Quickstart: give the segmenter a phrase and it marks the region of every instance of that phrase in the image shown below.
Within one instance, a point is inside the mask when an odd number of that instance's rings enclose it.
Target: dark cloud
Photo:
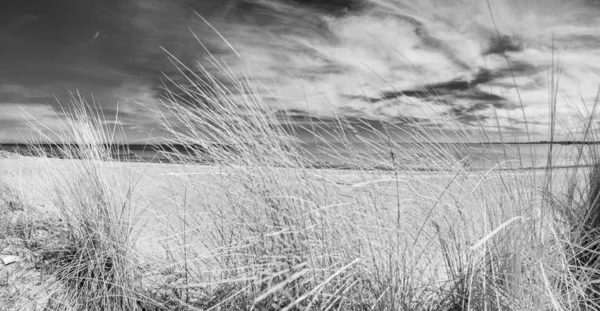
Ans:
[[[484,51],[483,55],[498,54],[502,55],[508,52],[517,52],[523,50],[523,45],[515,38],[511,37],[507,35],[492,36],[489,43],[489,47]]]
[[[363,9],[368,6],[369,2],[364,0],[300,0],[291,0],[291,2],[308,7],[310,7],[327,14],[338,15],[342,15],[352,13],[359,12]]]
[[[84,0],[5,0],[0,5],[0,91],[0,109],[7,104],[35,105],[47,104],[57,111],[69,103],[71,91],[79,90],[86,98],[98,100],[106,113],[116,112],[118,101],[122,104],[130,100],[145,99],[155,95],[154,88],[160,81],[160,72],[172,72],[172,66],[159,47],[167,49],[175,56],[189,62],[198,58],[200,49],[188,30],[194,15],[192,8],[212,19],[227,5],[227,1],[151,0],[108,0],[104,1]],[[15,126],[11,123],[1,122],[0,129]],[[138,113],[131,109],[122,115]]]
[[[0,60],[3,73],[0,83],[4,83],[8,80],[13,83],[36,85],[59,82],[75,86],[80,83],[112,86],[128,78],[143,78],[154,76],[162,70],[166,70],[171,65],[158,47],[163,46],[176,56],[186,60],[195,58],[199,49],[187,29],[193,17],[192,8],[210,17],[223,5],[224,1],[199,1],[179,0],[169,1],[147,0],[117,0],[101,1],[79,0],[57,0],[49,1],[29,0],[3,1],[0,16],[0,38],[3,47],[0,51]]]
[[[488,29],[484,31],[481,55],[491,58],[509,56],[510,65],[485,69],[465,59],[453,42],[433,27],[431,19],[435,12],[420,12],[422,5],[397,0],[398,10],[392,13],[384,6],[374,10],[375,1],[361,0],[34,0],[3,0],[0,6],[0,107],[17,104],[35,107],[45,103],[58,112],[57,100],[67,104],[71,91],[78,90],[88,98],[93,94],[107,113],[114,113],[119,109],[127,124],[136,122],[148,128],[157,126],[151,114],[132,102],[138,100],[157,110],[158,98],[166,94],[163,83],[172,89],[177,84],[190,85],[183,73],[190,74],[184,65],[193,70],[196,62],[201,62],[211,74],[219,70],[207,61],[207,51],[196,41],[193,32],[219,60],[231,61],[235,67],[235,53],[197,14],[206,19],[241,51],[264,57],[264,69],[251,78],[258,82],[268,84],[274,79],[285,82],[296,83],[301,80],[327,84],[333,77],[345,77],[356,73],[346,60],[332,54],[354,44],[339,34],[340,23],[332,23],[347,17],[367,16],[394,19],[396,27],[407,27],[406,36],[414,35],[416,44],[426,57],[433,53],[448,61],[458,70],[472,74],[471,78],[449,79],[440,83],[420,84],[390,91],[376,90],[368,96],[359,96],[339,91],[339,97],[353,102],[364,101],[364,109],[343,107],[338,110],[353,120],[377,126],[364,120],[373,104],[397,101],[407,97],[446,106],[449,112],[465,123],[473,123],[490,109],[513,109],[509,99],[492,92],[487,86],[511,87],[507,81],[513,77],[530,77],[548,69],[534,60],[510,59],[511,54],[524,52],[531,42],[513,33],[499,35]],[[600,36],[592,32],[555,37],[557,46],[586,49],[597,48]],[[571,16],[581,16],[582,22],[591,20],[598,14],[592,14],[600,5],[598,0],[573,0],[578,8]],[[399,124],[426,124],[432,120],[392,114],[386,116]],[[185,93],[173,90],[191,104],[199,104],[203,100]],[[383,45],[372,47],[373,57],[392,58],[380,49],[387,48]],[[308,117],[303,111],[289,111],[293,120],[300,123]],[[533,90],[540,86],[532,82],[521,90]],[[369,24],[350,31],[361,32]],[[10,124],[5,122],[0,125],[0,131]],[[181,62],[178,68],[173,62],[174,58]]]

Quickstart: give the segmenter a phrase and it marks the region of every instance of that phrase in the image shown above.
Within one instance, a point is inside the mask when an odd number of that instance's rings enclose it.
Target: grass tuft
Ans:
[[[110,146],[114,141],[118,128],[106,128],[106,121],[97,107],[89,104],[78,95],[74,95],[70,111],[63,111],[66,117],[64,133],[53,133],[69,144],[62,145],[63,160],[46,158],[46,167],[40,174],[45,181],[52,205],[65,225],[63,238],[46,247],[42,255],[42,269],[51,275],[47,285],[56,290],[49,296],[46,308],[52,310],[141,310],[139,297],[142,293],[137,266],[137,255],[134,249],[137,237],[139,215],[132,195],[137,181],[134,174],[119,165],[118,159],[114,159]],[[33,144],[32,149],[43,156],[46,150]],[[47,132],[43,128],[38,130],[41,137],[48,139]]]

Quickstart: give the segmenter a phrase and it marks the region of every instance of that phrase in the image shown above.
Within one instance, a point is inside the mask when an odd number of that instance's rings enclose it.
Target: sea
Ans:
[[[350,144],[334,143],[321,144],[313,143],[304,143],[298,146],[296,154],[301,154],[307,166],[336,169],[357,169],[389,170],[400,169],[425,170],[441,170],[457,166],[470,170],[505,169],[544,169],[550,167],[559,168],[564,167],[593,165],[600,157],[600,143],[576,143],[572,142],[546,143],[540,143],[428,143],[424,144],[406,143],[397,143],[390,147],[383,144],[373,145],[365,143],[354,143]],[[174,163],[191,160],[207,164],[214,163],[207,155],[200,146],[166,145],[110,145],[111,159],[117,161],[157,163]],[[63,150],[73,150],[76,145],[52,144],[33,145],[21,144],[0,144],[0,151],[18,154],[24,156],[42,156],[56,158],[73,158]],[[225,151],[235,152],[235,148],[226,146],[217,146]],[[186,155],[181,157],[173,155]]]

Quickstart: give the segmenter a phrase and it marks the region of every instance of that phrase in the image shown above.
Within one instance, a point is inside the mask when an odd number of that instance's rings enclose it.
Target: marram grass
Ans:
[[[474,155],[466,142],[474,129],[456,130],[456,144],[435,143],[447,139],[448,132],[422,126],[407,128],[384,122],[356,122],[337,115],[326,123],[310,118],[304,130],[312,133],[319,152],[308,153],[284,115],[274,115],[247,79],[235,78],[225,84],[200,67],[185,85],[172,85],[171,92],[165,99],[164,129],[171,133],[170,143],[186,145],[191,152],[166,154],[180,164],[169,166],[184,188],[165,193],[175,207],[164,212],[174,217],[159,218],[165,233],[158,256],[150,259],[163,273],[159,278],[143,272],[135,240],[146,231],[135,202],[139,177],[121,170],[103,144],[114,138],[115,129],[108,129],[100,113],[79,97],[74,98],[74,110],[67,114],[64,137],[78,143],[77,148],[63,151],[74,169],[65,172],[63,161],[50,160],[41,176],[52,189],[50,199],[67,228],[60,243],[43,251],[48,272],[43,297],[26,306],[31,309],[60,310],[527,310],[596,310],[599,304],[599,276],[597,234],[600,216],[597,156],[592,147],[582,147],[571,156],[575,162],[589,167],[537,170],[505,170],[502,156],[487,170],[472,169],[468,163]],[[321,156],[348,164],[352,170],[316,168]],[[593,115],[582,116],[585,133],[594,133]],[[207,183],[201,164],[211,161],[212,177]],[[398,133],[411,137],[410,149],[398,142]],[[426,163],[431,171],[405,163]],[[356,147],[358,142],[369,149],[368,153]]]

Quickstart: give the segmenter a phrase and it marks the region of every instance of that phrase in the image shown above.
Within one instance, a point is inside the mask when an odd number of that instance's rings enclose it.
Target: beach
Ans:
[[[140,274],[149,288],[175,277],[179,286],[187,287],[178,275],[182,262],[192,265],[194,271],[201,272],[207,280],[201,288],[212,288],[223,273],[221,259],[225,252],[264,243],[259,227],[277,236],[290,229],[307,234],[307,242],[318,243],[309,247],[318,253],[308,256],[319,263],[319,249],[335,257],[343,255],[359,261],[367,270],[385,263],[391,252],[402,256],[406,262],[405,268],[419,272],[421,282],[451,282],[453,277],[447,265],[444,244],[458,243],[467,248],[475,245],[496,227],[506,221],[518,219],[514,226],[522,226],[533,217],[541,217],[542,192],[532,190],[544,184],[543,171],[533,173],[526,171],[467,171],[460,169],[437,172],[407,171],[403,172],[291,168],[195,165],[115,162],[27,157],[16,159],[1,159],[0,164],[4,184],[13,191],[13,200],[19,200],[23,206],[20,210],[36,223],[64,217],[54,205],[62,199],[56,187],[62,184],[84,191],[87,183],[110,180],[111,194],[127,194],[128,217],[121,221],[132,221],[136,239],[130,251]],[[8,249],[17,255],[25,254],[21,263],[4,267],[5,271],[40,274],[32,265],[40,265],[30,258],[39,258],[44,251],[43,245],[38,251]],[[215,238],[225,229],[239,238],[242,245]],[[286,215],[299,219],[308,218],[297,224],[289,223],[284,228],[277,222],[285,220]],[[248,188],[248,181],[255,187],[276,192],[266,197]],[[270,200],[277,200],[282,209],[274,216],[270,216]],[[45,236],[70,224],[60,223],[47,227]],[[18,284],[26,292],[31,284]],[[97,172],[89,176],[89,168],[94,168]]]

